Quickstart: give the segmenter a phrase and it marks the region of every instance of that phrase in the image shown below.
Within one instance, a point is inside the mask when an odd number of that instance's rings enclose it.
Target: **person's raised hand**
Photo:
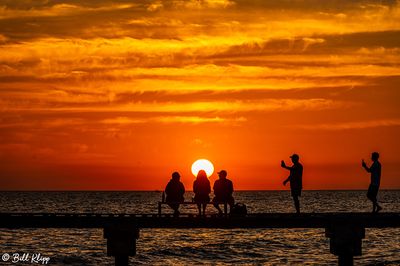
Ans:
[[[281,167],[285,167],[286,166],[284,160],[282,160],[281,163]]]
[[[362,167],[366,167],[366,164],[363,158],[362,160]]]

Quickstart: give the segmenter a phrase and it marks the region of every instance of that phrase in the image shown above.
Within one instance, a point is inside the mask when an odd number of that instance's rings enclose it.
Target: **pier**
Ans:
[[[107,240],[107,255],[115,257],[115,266],[128,265],[129,257],[136,255],[136,241],[139,237],[140,228],[159,228],[182,229],[198,228],[221,229],[246,228],[250,230],[254,228],[324,228],[327,236],[330,240],[330,252],[338,257],[338,265],[353,265],[353,256],[362,256],[362,240],[365,236],[365,228],[379,228],[400,227],[400,213],[381,213],[377,214],[365,213],[305,213],[300,215],[285,213],[266,213],[250,214],[238,217],[226,215],[219,216],[215,215],[199,216],[191,214],[182,214],[178,217],[168,214],[127,214],[87,213],[0,213],[0,228],[16,229],[33,228],[100,228],[104,230],[104,236]]]

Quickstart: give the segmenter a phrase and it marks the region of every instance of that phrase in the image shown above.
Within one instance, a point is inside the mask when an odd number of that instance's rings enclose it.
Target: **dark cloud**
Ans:
[[[328,50],[336,49],[351,48],[357,49],[363,47],[372,48],[376,47],[393,48],[400,48],[400,30],[393,30],[391,31],[386,31],[358,32],[346,34],[336,35],[332,35],[318,36],[326,41],[324,44],[316,44]]]
[[[354,1],[338,0],[321,1],[315,0],[287,0],[275,1],[253,0],[234,0],[234,7],[243,8],[260,9],[258,8],[273,9],[284,9],[288,10],[292,9],[309,10],[342,10],[354,8],[362,8],[369,5],[378,5],[392,6],[397,4],[397,0],[382,0],[377,3],[377,1],[369,0],[352,0]],[[129,0],[100,0],[96,1],[86,0],[65,0],[61,1],[55,0],[21,0],[17,1],[13,0],[1,0],[0,5],[12,9],[17,9],[28,10],[34,8],[45,8],[60,4],[65,4],[76,5],[86,7],[98,7],[122,4],[134,4],[146,7],[151,4],[157,2],[154,0],[137,0],[133,1]],[[160,2],[167,8],[173,8],[177,6],[177,3],[186,2],[182,0],[164,0]],[[199,0],[200,3],[205,1]]]
[[[15,17],[0,19],[0,33],[6,37],[8,43],[15,41],[21,41],[39,38],[51,37],[60,38],[114,38],[124,36],[134,35],[138,38],[150,37],[145,32],[132,29],[132,34],[126,34],[126,31],[121,31],[121,26],[130,19],[143,16],[143,9],[134,7],[127,7],[125,8],[93,10],[89,9],[79,9],[68,13],[55,16],[50,16],[46,14],[34,16],[29,16]]]
[[[291,11],[298,12],[299,18],[317,19],[324,11],[336,16],[338,12],[351,12],[354,8],[363,12],[367,10],[375,10],[379,8],[397,6],[398,1],[380,1],[378,5],[373,1],[271,1],[238,1],[227,10],[217,10],[209,9],[186,13],[176,9],[176,3],[186,1],[162,1],[162,12],[150,12],[146,10],[153,1],[74,1],[2,1],[3,12],[7,11],[8,16],[0,17],[0,33],[6,37],[8,42],[20,41],[46,37],[67,38],[111,38],[130,37],[140,39],[146,38],[159,39],[179,39],[189,34],[204,34],[214,35],[230,29],[229,23],[233,21],[243,25],[242,31],[246,32],[246,25],[263,22],[268,26],[268,21],[278,21],[283,18],[289,21],[297,19],[293,14],[289,15]],[[365,41],[376,44],[367,36],[360,36],[360,41]],[[268,45],[272,47],[282,41],[285,48],[288,44],[283,40],[278,40]],[[302,50],[301,41],[295,39],[292,49],[296,49],[298,44]],[[248,18],[252,11],[255,17],[262,16],[259,21],[255,18]],[[169,23],[174,19],[180,23]],[[223,14],[225,21],[221,21],[221,14]],[[268,18],[269,14],[275,17]]]
[[[0,5],[8,9],[25,10],[39,9],[43,9],[51,7],[62,4],[66,4],[92,8],[117,5],[122,4],[134,4],[139,6],[142,5],[146,5],[152,1],[150,0],[137,0],[133,1],[129,0],[98,0],[94,1],[88,0],[61,0],[63,1],[55,0],[20,0],[16,1],[12,0],[1,0]]]
[[[352,1],[342,0],[330,0],[326,1],[312,0],[287,0],[275,1],[253,0],[250,1],[246,0],[235,0],[237,8],[276,10],[280,11],[285,10],[300,10],[305,12],[310,11],[340,12],[358,9],[363,9],[370,5],[374,6],[378,5],[385,6],[393,6],[397,5],[397,0],[384,0],[379,2],[371,0],[356,0]]]
[[[234,59],[238,57],[272,55],[299,55],[322,54],[344,54],[357,51],[362,48],[400,48],[400,31],[394,30],[392,31],[364,32],[360,32],[345,34],[341,34],[323,35],[307,37],[307,36],[288,39],[279,39],[271,40],[261,43],[248,43],[241,45],[232,46],[223,52],[209,56],[210,59],[227,58]],[[303,64],[303,62],[292,62],[295,64]],[[304,64],[313,64],[312,61]],[[317,61],[313,63],[319,64]]]

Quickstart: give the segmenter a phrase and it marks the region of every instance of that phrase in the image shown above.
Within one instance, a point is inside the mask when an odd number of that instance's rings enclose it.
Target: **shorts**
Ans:
[[[291,189],[291,196],[294,197],[300,197],[301,195],[301,189]]]
[[[371,184],[368,189],[367,196],[368,199],[372,200],[376,200],[379,188],[378,186],[374,185]]]
[[[231,195],[230,197],[214,197],[213,199],[213,203],[221,204],[225,203],[232,204],[233,206],[234,202],[234,199]]]

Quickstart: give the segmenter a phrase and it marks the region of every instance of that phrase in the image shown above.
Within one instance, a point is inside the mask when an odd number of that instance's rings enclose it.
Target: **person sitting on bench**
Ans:
[[[206,173],[204,170],[200,170],[197,175],[197,177],[193,184],[193,191],[195,195],[194,198],[194,202],[197,203],[199,213],[200,217],[202,214],[201,210],[203,210],[203,215],[205,215],[206,205],[210,202],[210,198],[209,195],[211,191],[210,181],[209,181]]]
[[[214,205],[217,209],[220,215],[221,214],[223,213],[220,207],[219,208],[219,204],[225,204],[227,203],[230,207],[231,211],[234,204],[234,199],[232,195],[233,191],[233,185],[232,181],[226,178],[227,176],[227,171],[223,170],[220,170],[222,171],[218,172],[219,179],[215,181],[213,188],[215,196],[213,200]]]
[[[177,216],[180,214],[179,210],[179,202],[183,202],[184,198],[185,188],[182,182],[180,182],[180,175],[178,172],[174,172],[171,179],[167,185],[165,189],[166,199],[166,201],[170,207],[174,210],[174,215]]]

